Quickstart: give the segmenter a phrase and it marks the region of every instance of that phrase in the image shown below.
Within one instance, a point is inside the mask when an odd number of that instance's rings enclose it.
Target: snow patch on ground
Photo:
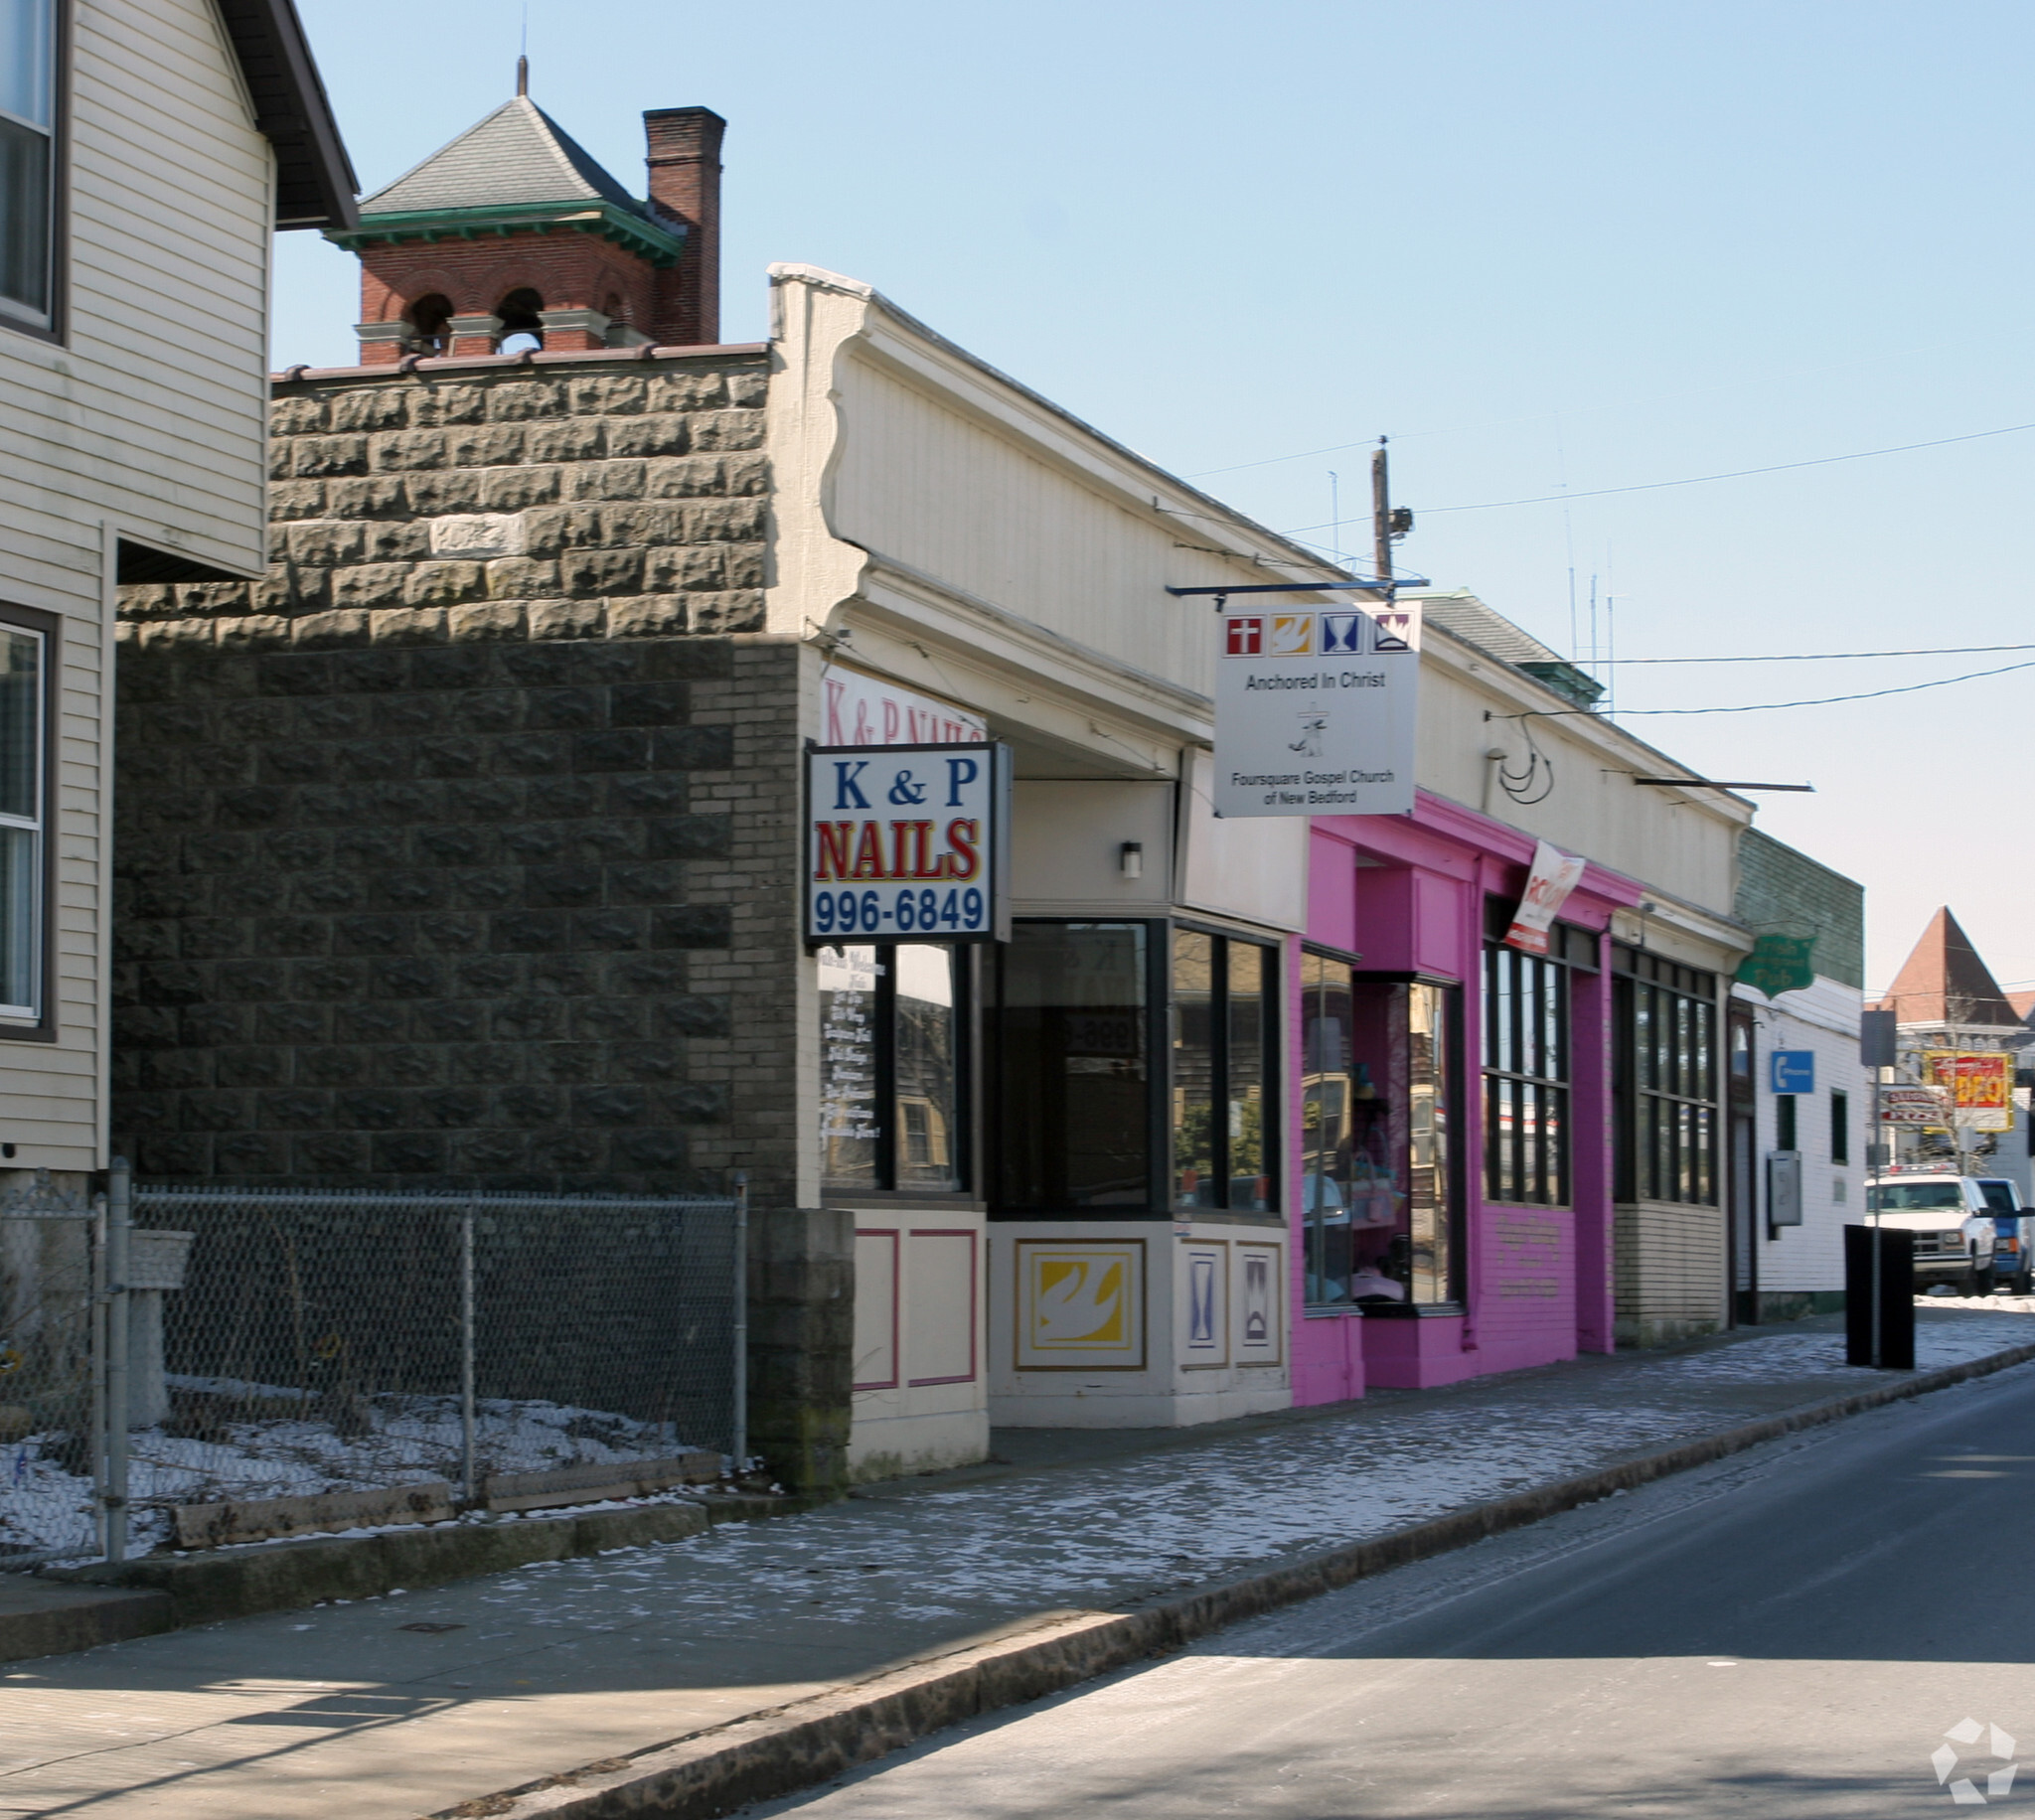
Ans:
[[[342,1422],[312,1414],[203,1426],[185,1422],[133,1432],[129,1441],[130,1553],[143,1555],[168,1541],[175,1504],[253,1500],[383,1488],[435,1479],[458,1480],[463,1469],[460,1407],[457,1398],[390,1395],[357,1400]],[[482,1400],[476,1407],[476,1457],[480,1473],[547,1471],[566,1466],[668,1456],[684,1447],[667,1426],[550,1402]],[[89,1469],[68,1437],[36,1435],[0,1451],[0,1560],[8,1554],[83,1553],[93,1547],[93,1491]],[[235,1381],[171,1377],[172,1393],[302,1404],[304,1393]]]

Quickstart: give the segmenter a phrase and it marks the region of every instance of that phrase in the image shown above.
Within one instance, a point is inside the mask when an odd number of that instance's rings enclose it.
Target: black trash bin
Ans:
[[[1880,1251],[1880,1341],[1878,1365],[1884,1369],[1913,1370],[1915,1363],[1914,1234],[1902,1229],[1849,1224],[1844,1228],[1847,1363],[1873,1366],[1871,1313],[1873,1245],[1876,1238]]]

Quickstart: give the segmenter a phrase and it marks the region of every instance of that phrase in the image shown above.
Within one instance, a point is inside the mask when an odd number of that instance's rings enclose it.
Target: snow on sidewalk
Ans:
[[[1719,1388],[1800,1382],[1809,1402],[1879,1381],[1880,1374],[1844,1365],[1841,1333],[1777,1334],[1604,1373],[1593,1387],[1488,1384],[1483,1395],[1403,1410],[1365,1408],[1348,1418],[909,1496],[860,1500],[761,1524],[724,1526],[689,1542],[530,1571],[496,1582],[487,1596],[522,1623],[585,1626],[648,1602],[711,1636],[765,1635],[774,1616],[844,1629],[873,1620],[915,1619],[938,1625],[1058,1606],[1107,1606],[1154,1595],[1251,1566],[1366,1538],[1754,1418],[1766,1408],[1719,1407]],[[1917,1363],[1924,1371],[2035,1340],[2035,1320],[1971,1316],[1920,1326]]]

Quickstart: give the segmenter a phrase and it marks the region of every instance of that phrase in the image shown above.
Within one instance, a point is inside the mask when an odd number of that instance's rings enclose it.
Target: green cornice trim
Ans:
[[[325,238],[353,252],[371,244],[506,237],[521,232],[578,231],[595,233],[634,252],[661,269],[676,264],[683,250],[684,234],[606,201],[575,202],[363,215],[356,228],[326,231]]]

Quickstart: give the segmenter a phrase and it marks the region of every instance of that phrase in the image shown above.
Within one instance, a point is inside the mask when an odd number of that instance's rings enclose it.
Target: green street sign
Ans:
[[[1751,986],[1771,997],[1785,991],[1803,988],[1811,985],[1814,978],[1812,958],[1816,937],[1762,935],[1757,938],[1752,952],[1741,965],[1735,976],[1737,982]]]

